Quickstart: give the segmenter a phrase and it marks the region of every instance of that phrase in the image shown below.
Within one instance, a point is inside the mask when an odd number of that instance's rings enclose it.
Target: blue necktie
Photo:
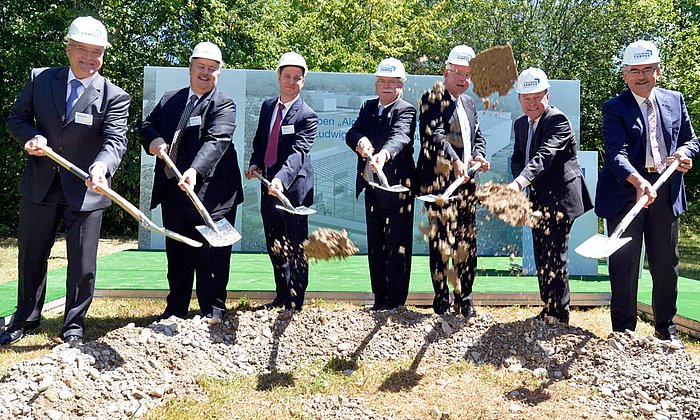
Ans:
[[[78,98],[78,88],[82,83],[77,79],[72,79],[71,82],[71,90],[70,94],[66,103],[66,110],[65,115],[66,121],[70,115],[74,105]]]

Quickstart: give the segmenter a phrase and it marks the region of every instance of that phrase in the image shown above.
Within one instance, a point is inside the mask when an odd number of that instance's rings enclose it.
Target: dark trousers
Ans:
[[[428,215],[431,229],[435,228],[435,234],[429,238],[430,265],[431,275],[435,295],[432,306],[436,314],[442,314],[449,311],[450,305],[450,297],[447,279],[448,262],[452,256],[454,270],[462,290],[458,293],[454,291],[454,301],[456,306],[463,308],[472,306],[472,290],[475,277],[477,260],[476,221],[476,203],[473,193],[475,188],[473,183],[469,183],[466,187],[460,187],[457,197],[451,199],[446,207],[428,206]],[[456,218],[448,221],[441,220],[440,215],[456,214]]]
[[[308,285],[308,263],[304,256],[303,243],[308,237],[308,216],[295,215],[275,207],[281,204],[277,198],[269,195],[265,192],[262,197],[261,204],[261,212],[267,249],[273,268],[276,292],[275,304],[285,305],[285,308],[301,310],[303,305],[305,292]]]
[[[411,269],[411,265],[413,234],[413,194],[399,206],[388,208],[382,208],[373,189],[369,188],[365,190],[365,205],[368,247],[368,258],[372,290],[375,296],[374,309],[392,309],[405,304],[408,295]]]
[[[642,210],[622,235],[633,239],[609,257],[609,273],[611,284],[611,317],[613,331],[635,330],[637,318],[637,300],[639,267],[641,254],[642,238],[644,238],[652,280],[652,304],[656,333],[662,338],[667,338],[677,330],[673,320],[676,310],[679,252],[678,254],[678,219],[672,212],[670,183],[665,183],[657,192],[657,199],[647,208]],[[617,217],[607,219],[608,231],[612,233],[634,203],[630,203]],[[658,174],[643,174],[652,183],[658,179]]]
[[[163,223],[166,228],[203,243],[203,247],[195,248],[166,237],[166,252],[168,263],[168,276],[169,291],[165,313],[183,318],[187,316],[196,274],[196,293],[201,312],[205,316],[223,316],[226,310],[227,285],[229,280],[230,262],[232,246],[212,247],[197,230],[196,226],[205,224],[202,218],[196,211],[193,204],[173,180],[169,180],[162,204]],[[213,220],[218,221],[225,217],[231,224],[235,224],[235,208],[223,214],[211,213]]]
[[[568,321],[569,315],[570,294],[568,272],[568,241],[573,221],[566,218],[559,219],[552,213],[547,213],[532,230],[534,254],[541,299],[545,305],[545,314],[559,319]]]
[[[22,197],[20,204],[18,241],[19,255],[18,267],[19,273],[17,309],[13,322],[17,326],[35,325],[39,323],[45,297],[47,276],[47,263],[59,225],[62,221],[66,233],[67,261],[66,297],[63,328],[60,336],[78,335],[82,337],[85,329],[85,317],[93,298],[96,273],[96,261],[103,209],[84,212],[69,209],[61,188],[59,176],[55,176],[54,181],[47,195],[41,203],[33,203]]]

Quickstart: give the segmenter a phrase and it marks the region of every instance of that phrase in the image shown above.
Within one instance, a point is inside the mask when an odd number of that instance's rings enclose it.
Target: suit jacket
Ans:
[[[413,158],[413,142],[416,124],[416,110],[412,105],[400,98],[387,109],[384,109],[383,115],[378,115],[379,98],[366,100],[360,110],[359,115],[346,135],[346,144],[354,151],[361,137],[367,137],[375,150],[375,154],[385,149],[391,157],[384,166],[383,170],[390,185],[401,184],[410,188],[416,188],[416,177],[415,164]],[[358,155],[356,182],[356,198],[367,185],[363,177],[367,160]],[[397,204],[400,195],[381,190],[376,190],[377,196],[381,203],[388,204],[392,203]]]
[[[627,89],[618,96],[607,101],[603,106],[603,118],[604,162],[597,185],[595,206],[597,215],[606,218],[615,216],[636,200],[636,191],[633,185],[626,181],[627,176],[635,172],[644,173],[646,160],[647,135],[646,118],[642,113],[631,91]],[[677,151],[691,158],[695,157],[700,150],[700,145],[693,129],[682,95],[677,92],[654,87],[657,108],[659,112],[663,137],[669,156]],[[682,214],[687,208],[684,184],[682,173],[677,171],[667,182],[671,184],[671,205],[676,216]]]
[[[280,129],[276,164],[264,171],[264,175],[268,180],[279,178],[285,188],[285,194],[294,206],[304,205],[309,207],[313,202],[313,196],[314,174],[310,156],[310,152],[313,145],[317,130],[318,120],[316,113],[299,97],[292,105],[283,119]],[[259,168],[265,169],[264,161],[272,118],[276,113],[278,98],[274,97],[265,99],[262,105],[257,128],[253,142],[253,149],[249,165],[255,165]],[[293,131],[283,135],[284,126],[293,126]]]
[[[199,173],[195,191],[211,215],[224,215],[243,201],[241,178],[236,152],[232,139],[236,124],[236,110],[233,100],[215,87],[212,91],[200,98],[191,114],[191,118],[199,116],[202,120],[200,125],[185,126],[180,137],[176,165],[181,172],[193,167]],[[189,87],[174,91],[166,92],[156,106],[142,123],[139,132],[144,149],[148,152],[150,143],[157,138],[163,138],[167,144],[171,144],[179,121],[188,101]],[[168,180],[164,171],[165,164],[162,159],[157,159],[153,186],[151,208],[155,207],[162,202],[164,188]],[[196,211],[193,206],[191,210]]]
[[[530,200],[537,206],[561,212],[570,219],[576,218],[593,207],[576,154],[577,144],[570,122],[560,110],[548,106],[540,118],[533,136],[529,155],[530,161],[525,160],[529,126],[528,117],[524,114],[514,122],[515,140],[514,150],[511,160],[511,170],[514,177],[522,176],[530,182]]]
[[[37,135],[43,135],[52,149],[86,172],[92,164],[98,161],[104,163],[108,169],[107,177],[109,182],[116,171],[127,146],[126,132],[130,97],[126,92],[98,74],[94,78],[75,104],[70,115],[66,118],[65,113],[68,67],[34,69],[11,109],[6,124],[7,130],[22,148],[29,139]],[[75,211],[89,211],[104,208],[110,204],[110,200],[105,196],[88,190],[83,181],[48,158],[29,155],[19,186],[22,196],[34,203],[40,203],[45,197],[57,173],[59,174],[62,190],[70,208]],[[75,123],[75,116],[78,112],[92,115],[92,125]]]
[[[450,94],[446,89],[442,92],[432,90],[425,93],[421,99],[421,110],[419,121],[421,144],[421,149],[418,160],[418,170],[421,193],[441,193],[455,179],[454,173],[450,167],[449,174],[441,175],[435,173],[439,158],[444,158],[451,162],[458,159],[462,161],[464,148],[456,107],[456,101],[452,99]],[[472,158],[478,156],[485,157],[486,152],[485,139],[480,131],[475,102],[468,96],[464,94],[456,99],[462,102],[469,121],[469,129],[471,133],[471,147],[470,154]]]

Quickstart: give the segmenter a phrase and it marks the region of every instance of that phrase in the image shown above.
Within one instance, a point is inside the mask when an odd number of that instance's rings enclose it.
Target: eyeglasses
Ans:
[[[646,67],[643,69],[633,68],[635,69],[625,70],[628,74],[629,74],[636,77],[640,75],[640,74],[644,74],[645,76],[649,76],[651,75],[657,70],[658,66],[654,66],[652,67]]]
[[[282,77],[282,80],[287,83],[292,83],[296,84],[300,82],[303,78],[304,77],[296,76],[289,76],[287,75]]]
[[[452,69],[448,69],[448,72],[451,73],[457,77],[466,79],[467,80],[471,79],[471,75],[470,73],[466,73],[460,72],[456,70]]]
[[[92,49],[86,48],[80,45],[69,43],[68,46],[72,49],[79,51],[77,52],[83,55],[87,55],[93,58],[98,58],[102,56],[104,52],[104,48],[94,49]]]

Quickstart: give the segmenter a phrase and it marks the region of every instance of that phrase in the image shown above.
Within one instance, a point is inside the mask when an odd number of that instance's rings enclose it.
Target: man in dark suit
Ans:
[[[549,105],[549,84],[547,76],[541,69],[529,68],[520,74],[516,88],[522,109],[525,114],[516,120],[514,125],[515,137],[514,151],[511,160],[511,171],[515,179],[509,186],[517,191],[527,190],[534,209],[542,212],[544,216],[533,228],[533,244],[541,299],[545,305],[538,317],[542,319],[546,317],[568,324],[570,296],[568,277],[568,239],[574,219],[593,207],[576,154],[577,148],[576,139],[568,118],[559,110]]]
[[[302,242],[308,238],[308,216],[292,214],[276,208],[280,202],[275,194],[284,193],[294,206],[310,206],[313,202],[313,190],[314,176],[310,156],[310,151],[316,135],[318,120],[316,113],[298,96],[304,84],[307,67],[304,58],[295,52],[287,52],[281,56],[277,68],[277,74],[280,91],[279,97],[267,98],[262,105],[259,120],[253,143],[253,150],[246,176],[251,180],[254,171],[261,171],[270,184],[269,188],[262,187],[261,212],[268,252],[273,266],[276,288],[276,298],[264,307],[283,307],[301,311],[308,282],[308,263],[304,256]]]
[[[236,124],[236,109],[233,100],[216,87],[221,70],[222,56],[218,47],[210,42],[202,42],[196,45],[190,58],[190,86],[166,93],[142,124],[139,132],[144,150],[159,157],[155,169],[151,208],[161,204],[164,227],[190,237],[201,236],[195,226],[205,223],[184,191],[187,186],[195,191],[215,222],[226,218],[231,225],[235,224],[236,207],[243,199],[240,170],[237,163],[237,155],[232,140]],[[229,278],[230,258],[232,246],[213,247],[204,240],[202,248],[193,248],[180,242],[166,238],[169,291],[166,308],[161,318],[173,316],[184,318],[188,311],[195,274],[197,296],[201,312],[211,324],[220,323],[225,313],[226,290]],[[180,183],[161,158],[168,154],[184,177]]]
[[[637,314],[636,308],[638,279],[642,240],[644,236],[653,286],[652,297],[656,336],[676,347],[682,347],[683,343],[678,339],[673,319],[676,313],[678,266],[678,218],[687,208],[683,174],[692,168],[692,159],[700,150],[700,145],[692,127],[681,93],[654,87],[661,73],[658,49],[652,42],[640,40],[629,45],[624,51],[622,76],[629,89],[602,105],[603,117],[604,163],[596,189],[596,214],[607,219],[608,232],[612,232],[635,203],[645,194],[651,199],[625,231],[625,236],[633,239],[609,257],[609,272],[611,284],[611,315],[613,331],[635,330]],[[656,191],[651,187],[670,162],[679,159],[678,171]]]
[[[416,122],[416,112],[413,106],[401,98],[406,75],[403,64],[395,58],[389,58],[382,61],[377,68],[375,87],[378,98],[368,100],[363,104],[358,117],[346,136],[346,144],[358,154],[356,182],[356,197],[365,189],[365,207],[367,226],[368,258],[374,302],[373,310],[392,309],[405,304],[408,294],[411,268],[414,192],[395,193],[369,187],[363,176],[367,164],[374,170],[383,170],[390,185],[402,185],[414,189],[416,184],[413,156],[413,140]],[[371,156],[371,161],[366,160]]]
[[[46,290],[47,261],[60,223],[65,227],[68,260],[67,285],[64,319],[61,336],[65,342],[74,347],[81,344],[85,328],[85,316],[93,298],[97,251],[103,210],[111,201],[96,191],[96,187],[109,185],[126,149],[127,116],[130,99],[128,94],[97,73],[102,66],[105,48],[110,46],[104,24],[91,17],[79,17],[72,22],[66,37],[66,52],[71,66],[65,67],[34,69],[11,110],[5,125],[8,131],[29,155],[19,187],[21,195],[18,239],[19,255],[19,280],[17,309],[12,322],[0,337],[0,345],[11,344],[21,339],[25,334],[39,326]],[[91,175],[85,183],[44,156],[42,146],[48,146]]]
[[[480,172],[488,171],[490,164],[485,158],[485,140],[479,128],[475,102],[465,93],[470,84],[470,71],[469,62],[475,55],[473,49],[465,45],[453,47],[449,55],[444,73],[444,85],[437,83],[433,89],[425,93],[421,99],[420,127],[421,147],[417,164],[421,194],[440,194],[459,177],[463,177],[463,182],[449,202],[426,204],[430,225],[429,244],[431,277],[436,295],[433,302],[433,309],[439,315],[450,311],[450,295],[446,280],[448,276],[455,276],[460,288],[454,291],[454,308],[456,313],[466,317],[475,315],[472,300],[472,290],[477,264],[476,239],[476,221],[475,182],[466,175],[472,161],[481,163]],[[446,265],[453,258],[453,268]]]

